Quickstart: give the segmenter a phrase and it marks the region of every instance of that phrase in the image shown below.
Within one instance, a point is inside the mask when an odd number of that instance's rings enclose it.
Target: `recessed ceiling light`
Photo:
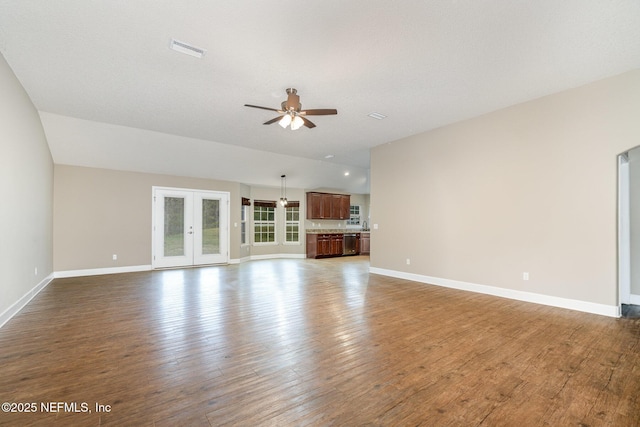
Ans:
[[[329,154],[327,155],[323,158],[328,159],[333,158],[334,156],[333,154]]]
[[[199,58],[203,57],[206,51],[205,49],[200,48],[190,45],[187,43],[179,41],[175,39],[171,39],[170,48],[178,52],[182,53]]]
[[[373,112],[367,115],[370,117],[379,120],[381,120],[388,117],[380,113],[376,112]]]
[[[349,176],[350,174],[348,171],[344,173],[344,176]]]

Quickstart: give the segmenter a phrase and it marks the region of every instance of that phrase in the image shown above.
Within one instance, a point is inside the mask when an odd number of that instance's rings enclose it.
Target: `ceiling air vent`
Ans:
[[[377,112],[373,112],[367,115],[370,117],[378,120],[382,120],[388,116],[386,116],[380,113]]]
[[[176,51],[189,55],[199,58],[203,57],[206,51],[204,49],[193,46],[175,39],[171,39],[170,48]]]

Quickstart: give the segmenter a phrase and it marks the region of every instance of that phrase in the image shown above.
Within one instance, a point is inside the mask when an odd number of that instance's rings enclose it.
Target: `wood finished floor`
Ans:
[[[415,426],[640,426],[640,319],[616,319],[536,305],[368,274],[368,257],[351,257],[343,259],[254,261],[237,265],[62,279],[55,280],[0,330],[0,402],[37,403],[38,413],[0,413],[0,425],[145,426]],[[42,413],[41,402],[87,403],[91,413]],[[112,406],[110,412],[95,413],[95,403]]]

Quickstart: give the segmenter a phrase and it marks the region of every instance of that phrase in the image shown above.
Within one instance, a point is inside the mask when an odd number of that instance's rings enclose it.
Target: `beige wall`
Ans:
[[[279,254],[283,254],[304,255],[306,251],[304,233],[302,233],[300,244],[284,244],[285,237],[284,228],[284,208],[278,204],[276,211],[276,239],[278,243],[275,245],[255,245],[251,247],[251,256],[263,256]],[[255,186],[251,188],[251,200],[258,200],[278,201],[280,198],[280,188],[266,187],[257,187]],[[305,193],[302,189],[287,188],[287,199],[293,201],[299,201],[301,205],[300,208],[302,219],[306,214],[305,215],[306,198]],[[253,237],[252,235],[248,238],[252,243]],[[304,227],[303,219],[300,227]],[[253,205],[250,211],[253,212]]]
[[[617,306],[616,192],[617,188],[617,155],[640,144],[640,70],[631,72],[374,148],[371,157],[371,222],[380,228],[372,231],[371,267]],[[530,272],[530,281],[522,280],[522,272]]]
[[[55,165],[54,218],[54,270],[61,271],[147,265],[152,264],[152,186],[222,191],[230,192],[230,259],[240,258],[240,229],[232,225],[240,222],[240,184],[231,182],[90,168],[62,165]],[[113,253],[118,255],[117,261],[112,260]]]
[[[55,193],[53,208],[54,230],[54,250],[53,261],[55,272],[151,265],[152,247],[152,186],[223,191],[230,191],[230,260],[284,254],[304,255],[306,250],[304,235],[299,245],[284,244],[283,209],[278,206],[278,245],[252,245],[252,210],[249,211],[249,245],[240,246],[241,197],[266,200],[279,200],[280,188],[249,186],[233,182],[131,172],[63,165],[55,165]],[[303,189],[287,188],[288,200],[299,200],[301,204],[301,217],[305,217],[306,195]],[[112,254],[118,254],[118,260],[112,260]]]
[[[52,259],[52,225],[53,163],[37,111],[1,54],[0,57],[0,192],[2,199],[0,206],[0,325],[3,319],[1,315],[53,272]],[[38,275],[34,274],[37,267]]]

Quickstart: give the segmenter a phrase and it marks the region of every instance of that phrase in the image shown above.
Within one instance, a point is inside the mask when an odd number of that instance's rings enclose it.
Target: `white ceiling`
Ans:
[[[0,49],[40,112],[55,163],[235,180],[243,183],[279,186],[281,173],[286,173],[290,188],[334,188],[359,193],[368,193],[369,151],[371,147],[640,67],[640,2],[636,0],[406,0],[398,2],[373,0],[273,1],[155,0],[117,1],[57,0],[0,0]],[[309,117],[318,127],[293,131],[261,124],[278,114],[242,106],[246,103],[278,108],[288,86],[297,88],[304,108],[336,108],[339,115]],[[172,38],[207,50],[202,60],[168,49]],[[373,111],[388,116],[380,121],[366,116]]]

